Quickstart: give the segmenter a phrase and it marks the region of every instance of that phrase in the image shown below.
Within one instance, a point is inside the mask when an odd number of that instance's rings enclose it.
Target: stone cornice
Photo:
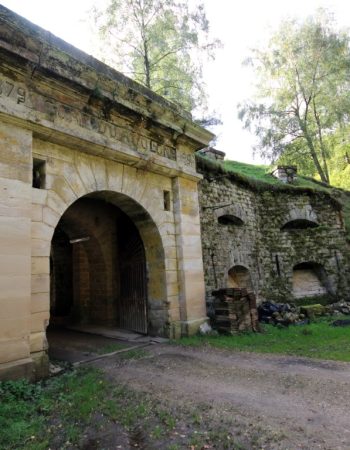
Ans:
[[[92,95],[113,105],[120,106],[169,130],[182,139],[194,151],[205,147],[212,138],[213,134],[192,122],[190,115],[165,99],[90,56],[0,5],[0,49],[19,58],[33,79],[37,72],[50,78],[56,78],[71,85],[72,83],[81,89],[89,91]]]

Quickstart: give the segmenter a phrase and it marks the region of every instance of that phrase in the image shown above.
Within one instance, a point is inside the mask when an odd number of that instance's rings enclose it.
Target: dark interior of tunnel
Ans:
[[[83,198],[74,203],[64,214],[57,226],[52,241],[50,260],[50,299],[50,326],[68,326],[76,324],[87,324],[128,329],[145,333],[147,332],[147,306],[146,263],[143,242],[135,225],[129,217],[117,207],[102,200],[91,198]]]

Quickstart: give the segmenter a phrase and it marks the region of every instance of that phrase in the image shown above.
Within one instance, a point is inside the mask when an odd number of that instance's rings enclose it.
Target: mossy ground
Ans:
[[[247,333],[234,336],[227,336],[223,335],[215,336],[195,336],[181,339],[175,343],[178,343],[185,346],[204,346],[208,345],[213,347],[231,349],[237,351],[244,351],[262,353],[275,353],[279,354],[350,362],[350,326],[346,327],[335,327],[331,325],[335,318],[328,317],[320,319],[308,325],[298,326],[294,325],[287,328],[280,328],[270,325],[263,325],[263,333]],[[344,316],[343,320],[350,317]]]
[[[61,375],[42,382],[32,384],[24,380],[5,382],[0,382],[0,450],[39,450],[106,449],[149,448],[169,450],[214,448],[223,449],[236,449],[257,448],[244,446],[234,439],[230,428],[231,422],[217,424],[204,417],[208,411],[185,406],[179,410],[169,403],[160,401],[149,393],[136,391],[117,380],[107,379],[102,370],[90,367],[71,370]],[[135,361],[150,355],[143,349],[131,351],[120,356],[119,364],[131,364]]]

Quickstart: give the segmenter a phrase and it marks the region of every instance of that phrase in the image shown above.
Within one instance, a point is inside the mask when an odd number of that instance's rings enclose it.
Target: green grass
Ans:
[[[76,443],[80,435],[81,426],[88,423],[94,411],[102,406],[102,401],[106,386],[100,377],[98,371],[80,369],[52,379],[44,383],[31,384],[26,381],[4,382],[0,383],[0,449],[17,449],[36,450],[49,448],[50,438],[58,433],[62,436],[61,448],[65,448],[65,442],[72,444]],[[57,417],[57,410],[62,413]]]
[[[266,165],[255,165],[229,160],[225,160],[223,165],[226,170],[240,174],[252,179],[264,182],[271,185],[277,185],[284,186],[283,182],[271,175],[272,170],[272,166]],[[331,193],[332,187],[328,186],[313,179],[308,177],[298,176],[291,186],[305,188],[309,188],[318,191],[322,191],[326,192]]]
[[[127,448],[129,442],[136,448],[156,448],[169,450],[215,448],[234,450],[260,448],[266,448],[264,444],[274,438],[268,430],[262,431],[252,424],[248,427],[236,419],[236,410],[226,407],[223,412],[211,410],[211,405],[203,402],[196,404],[176,401],[171,396],[168,398],[156,389],[152,392],[144,392],[138,387],[134,390],[127,385],[118,383],[117,377],[107,380],[102,371],[91,368],[81,368],[42,382],[31,384],[26,381],[0,382],[0,450],[44,450],[55,449],[66,450],[76,448]]]
[[[120,355],[120,359],[128,360],[133,359],[140,359],[146,357],[150,355],[150,352],[142,348],[138,349],[133,349],[124,353],[121,353]]]
[[[185,346],[208,346],[239,351],[244,351],[262,353],[273,353],[306,357],[350,362],[350,327],[336,327],[330,326],[329,320],[323,319],[309,325],[299,326],[292,326],[282,329],[269,325],[264,325],[265,333],[248,333],[235,336],[195,336],[181,339],[175,342]]]
[[[124,386],[113,387],[110,383],[105,380],[101,371],[90,368],[81,368],[41,383],[32,384],[24,380],[0,383],[0,449],[12,450],[40,450],[52,448],[66,449],[75,447],[79,448],[79,442],[86,430],[94,427],[94,417],[98,415],[105,418],[106,424],[109,420],[117,421],[127,430],[132,429],[138,421],[148,416],[154,408],[150,400],[129,390]]]
[[[254,165],[246,163],[229,160],[225,160],[223,164],[225,169],[229,171],[235,172],[243,175],[247,177],[262,181],[272,184],[282,184],[281,181],[271,175],[272,170],[270,166],[266,165]]]
[[[33,385],[23,380],[11,382],[0,382],[0,450],[45,450],[54,449],[66,450],[76,448],[103,448],[98,446],[92,447],[89,438],[96,445],[101,435],[108,440],[102,444],[104,448],[116,448],[116,435],[106,432],[114,429],[121,441],[140,439],[140,447],[145,448],[184,449],[193,446],[198,450],[214,443],[209,434],[217,431],[217,424],[213,422],[209,409],[206,406],[200,417],[193,420],[194,414],[193,407],[182,406],[178,408],[167,401],[162,401],[157,395],[132,389],[116,380],[109,381],[105,379],[102,371],[91,368],[81,368]],[[228,432],[225,427],[220,435],[215,435],[215,444],[225,440]],[[232,445],[219,448],[242,448],[232,441]],[[227,423],[219,422],[230,428],[231,423],[227,418]]]
[[[97,350],[97,354],[105,354],[110,353],[126,348],[127,345],[125,344],[115,343],[111,343],[102,347]]]

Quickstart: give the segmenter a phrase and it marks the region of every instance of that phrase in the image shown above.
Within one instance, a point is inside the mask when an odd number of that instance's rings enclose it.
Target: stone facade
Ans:
[[[189,116],[167,101],[108,67],[0,6],[0,255],[1,277],[0,312],[0,378],[24,376],[31,378],[45,376],[48,370],[46,328],[55,315],[64,315],[69,303],[59,304],[62,291],[73,297],[74,306],[69,319],[92,320],[111,326],[117,319],[116,307],[124,287],[120,273],[121,261],[128,261],[128,255],[120,249],[124,238],[132,239],[127,226],[120,226],[121,221],[130,220],[139,251],[133,254],[134,258],[144,255],[139,261],[145,271],[146,327],[148,333],[172,337],[194,333],[206,319],[197,186],[200,176],[196,173],[194,152],[208,145],[212,134],[192,123]],[[62,281],[63,265],[70,274]],[[117,239],[120,229],[127,233]]]
[[[341,205],[328,194],[310,189],[297,188],[282,185],[278,187],[262,183],[255,183],[236,175],[219,169],[203,158],[199,158],[199,171],[205,176],[200,185],[201,226],[207,302],[211,304],[211,293],[214,289],[229,287],[239,287],[251,289],[256,293],[258,300],[275,300],[285,302],[292,301],[301,297],[308,297],[326,294],[329,298],[340,299],[349,298],[349,247],[344,226]]]

